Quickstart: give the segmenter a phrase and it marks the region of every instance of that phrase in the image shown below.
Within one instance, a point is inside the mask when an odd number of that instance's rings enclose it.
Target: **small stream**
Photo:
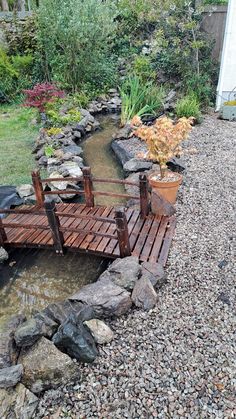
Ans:
[[[98,257],[87,255],[83,255],[76,253],[68,253],[63,257],[56,255],[54,251],[42,250],[19,249],[11,252],[9,261],[5,264],[0,266],[0,325],[10,316],[14,314],[21,313],[28,315],[43,308],[52,302],[60,301],[72,294],[84,285],[95,281],[98,277],[105,269],[107,265],[107,261]],[[118,117],[115,115],[108,115],[100,118],[102,129],[92,135],[83,142],[84,158],[86,164],[90,166],[95,177],[112,178],[123,178],[123,173],[110,147],[112,136],[117,129],[118,123]],[[124,193],[124,189],[123,185],[113,184],[96,184],[95,189],[120,193]],[[122,202],[106,196],[96,200],[96,204],[107,205],[115,205]]]

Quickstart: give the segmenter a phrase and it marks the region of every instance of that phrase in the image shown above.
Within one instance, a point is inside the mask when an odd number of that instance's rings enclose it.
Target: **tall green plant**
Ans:
[[[140,116],[149,115],[153,115],[161,109],[163,101],[164,95],[164,91],[162,87],[155,86],[152,82],[148,82],[144,83],[139,77],[134,75],[129,77],[123,84],[120,90],[122,100],[121,117],[121,124],[123,125],[128,122],[136,115]]]
[[[116,14],[116,8],[114,2],[111,0],[104,1],[100,0],[41,0],[38,15],[38,30],[37,34],[40,53],[41,70],[45,79],[61,82],[63,86],[75,92],[83,84],[89,83],[96,86],[100,86],[106,83],[110,84],[113,81],[115,72],[111,56],[111,40],[115,32],[116,26],[115,20]]]

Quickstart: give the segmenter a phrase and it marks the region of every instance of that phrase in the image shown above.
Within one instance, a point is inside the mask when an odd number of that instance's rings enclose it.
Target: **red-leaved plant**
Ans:
[[[65,96],[65,92],[61,90],[59,90],[57,86],[55,84],[47,83],[43,83],[41,84],[36,84],[32,90],[23,90],[23,92],[26,96],[26,100],[25,101],[24,106],[37,108],[40,112],[44,112],[46,104],[53,101],[56,98],[62,98]]]

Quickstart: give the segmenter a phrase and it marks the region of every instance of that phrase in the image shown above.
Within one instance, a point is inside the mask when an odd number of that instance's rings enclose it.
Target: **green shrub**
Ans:
[[[142,55],[143,56],[136,56],[132,65],[131,73],[135,74],[136,76],[140,77],[141,80],[145,82],[149,80],[155,80],[156,76],[156,73],[151,63],[151,62],[150,58]]]
[[[63,87],[74,92],[81,88],[81,84],[88,84],[101,88],[105,85],[111,85],[114,81],[116,73],[115,68],[115,60],[111,54],[112,46],[111,40],[115,33],[116,27],[115,19],[116,15],[116,8],[114,2],[111,0],[104,1],[100,0],[68,0],[41,0],[38,15],[38,32],[37,34],[40,58],[37,62],[41,67],[38,71],[45,79],[61,83]]]
[[[53,157],[55,150],[51,145],[48,145],[44,147],[44,152],[46,157],[49,158]]]
[[[194,93],[198,100],[201,104],[202,107],[206,107],[213,104],[215,99],[215,91],[216,79],[214,83],[214,77],[206,73],[202,75],[197,75],[191,74],[185,76],[184,83],[186,92],[194,92]]]
[[[197,98],[194,94],[190,94],[185,96],[177,101],[175,111],[178,118],[185,117],[187,118],[192,117],[196,118],[198,121],[201,115],[200,108],[200,103]]]
[[[81,114],[78,109],[72,107],[71,103],[70,98],[68,99],[56,99],[53,101],[48,103],[45,108],[45,112],[47,116],[49,125],[55,127],[60,127],[68,124],[72,124],[81,120]]]
[[[8,56],[6,52],[2,49],[0,49],[0,102],[5,102],[10,101],[14,99],[21,94],[22,89],[26,88],[31,86],[31,75],[32,71],[33,59],[31,55],[19,56]]]
[[[163,102],[164,92],[162,87],[158,87],[151,82],[144,83],[138,76],[130,76],[123,84],[120,90],[122,100],[121,117],[121,124],[123,125],[128,122],[136,115],[140,116],[149,115],[153,115],[157,113],[163,106]]]

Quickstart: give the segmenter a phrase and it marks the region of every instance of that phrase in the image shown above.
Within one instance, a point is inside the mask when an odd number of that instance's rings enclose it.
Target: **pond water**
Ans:
[[[112,136],[116,131],[120,120],[118,116],[115,114],[100,117],[99,121],[103,130],[98,131],[89,138],[84,141],[83,146],[85,163],[90,166],[94,177],[117,179],[122,179],[124,176],[122,169],[110,147]],[[102,191],[118,193],[126,193],[123,185],[116,184],[94,183],[94,189]],[[104,196],[96,197],[96,203],[102,205],[117,205],[124,202],[122,199]]]
[[[107,265],[107,261],[98,257],[73,253],[68,253],[64,256],[58,256],[52,251],[35,250],[25,249],[20,249],[12,251],[9,261],[3,266],[0,265],[0,324],[6,320],[8,316],[18,313],[24,313],[28,315],[35,311],[43,308],[52,302],[60,301],[72,294],[84,285],[95,281],[98,277],[105,269]],[[102,117],[100,121],[103,129],[97,132],[83,142],[84,156],[86,164],[90,166],[95,177],[114,178],[122,178],[123,174],[117,161],[110,148],[110,143],[113,135],[117,128],[118,123],[118,119],[115,115]],[[120,193],[124,193],[123,185],[117,185],[97,184],[95,189]],[[104,205],[114,204],[119,203],[112,198],[108,197],[99,197],[96,203]]]

